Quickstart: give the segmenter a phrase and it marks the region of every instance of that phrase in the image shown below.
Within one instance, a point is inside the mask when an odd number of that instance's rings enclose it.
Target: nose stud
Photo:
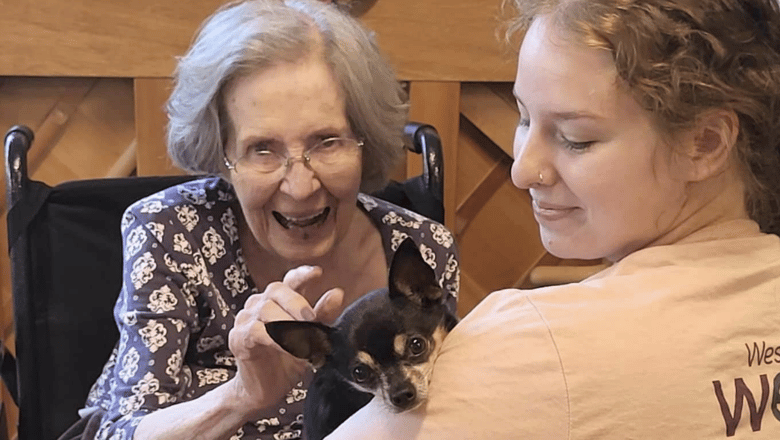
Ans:
[[[538,184],[542,185],[543,183],[544,185],[544,179],[543,175],[541,171],[539,171],[539,175]]]

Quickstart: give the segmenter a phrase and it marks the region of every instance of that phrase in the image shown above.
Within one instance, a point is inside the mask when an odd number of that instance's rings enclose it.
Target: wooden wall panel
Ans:
[[[460,283],[460,294],[458,300],[458,315],[462,318],[480,302],[489,291],[488,291],[473,278],[471,271],[465,270],[461,266]],[[461,250],[461,263],[462,261],[462,248]]]
[[[40,166],[32,170],[31,177],[53,185],[67,180],[103,177],[134,140],[132,83],[128,80],[110,79],[101,79],[93,85],[64,124],[61,135],[49,141],[54,145],[42,145],[43,138],[38,135],[41,130],[37,130],[33,150],[46,148],[49,152]]]
[[[180,2],[162,2],[155,0],[139,0],[128,2],[121,0],[5,0],[0,18],[0,47],[5,48],[0,54],[0,75],[31,76],[155,77],[169,75],[174,65],[174,56],[182,53],[186,48],[198,23],[220,4],[223,0],[202,0],[186,2],[186,7]]]
[[[510,157],[513,155],[512,148],[515,130],[519,117],[516,104],[512,96],[512,83],[469,83],[462,86],[461,113],[475,125],[487,137]]]
[[[6,77],[0,79],[0,122],[5,127],[12,124],[21,123],[32,127],[36,127],[41,124],[54,105],[55,101],[59,99],[68,90],[82,87],[90,81],[80,78]]]
[[[546,253],[538,236],[538,227],[533,218],[527,193],[518,190],[507,180],[504,184],[487,202],[484,207],[474,218],[468,231],[459,237],[462,264],[483,289],[483,295],[496,290],[511,287],[528,271],[536,265],[540,257]]]
[[[134,139],[132,104],[132,82],[125,80],[110,80],[100,79],[92,88],[87,96],[81,101],[56,145],[52,147],[44,166],[39,167],[32,175],[34,178],[55,184],[65,180],[104,177],[107,171],[129,146]]]
[[[380,46],[397,67],[398,76],[404,80],[467,81],[512,81],[515,75],[515,64],[511,49],[502,44],[496,30],[500,24],[500,6],[503,0],[470,0],[464,1],[442,0],[378,0],[372,9],[362,17],[367,26],[377,32]]]
[[[170,93],[171,81],[167,78],[135,78],[134,83],[136,136],[137,144],[137,175],[159,175],[180,174],[184,173],[174,166],[167,154],[165,135],[167,116],[165,112],[165,105]]]
[[[0,18],[0,76],[70,76],[151,78],[171,76],[176,58],[186,50],[197,27],[224,0],[201,0],[186,2],[163,2],[153,0],[3,0]],[[362,18],[369,27],[376,31],[380,45],[394,64],[400,78],[405,80],[510,81],[514,75],[514,66],[509,51],[500,44],[495,32],[498,21],[500,0],[379,0]]]

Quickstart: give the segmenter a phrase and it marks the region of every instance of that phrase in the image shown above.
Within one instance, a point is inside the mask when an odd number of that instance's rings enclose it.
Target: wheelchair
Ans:
[[[27,171],[27,154],[33,139],[33,132],[25,126],[14,126],[5,135],[6,173],[8,214],[7,218],[16,342],[16,358],[4,353],[4,380],[19,408],[18,440],[54,440],[79,419],[77,410],[83,406],[90,388],[99,375],[119,335],[113,319],[113,308],[121,287],[122,269],[122,243],[119,224],[124,211],[134,201],[160,190],[200,176],[160,176],[94,179],[66,182],[53,187],[29,178]],[[433,126],[411,122],[406,128],[409,149],[419,154],[423,163],[423,174],[401,182],[393,182],[374,195],[438,221],[444,221],[442,151],[439,136]]]

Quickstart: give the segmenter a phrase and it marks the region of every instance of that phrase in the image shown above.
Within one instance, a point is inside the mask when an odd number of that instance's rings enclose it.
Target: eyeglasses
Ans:
[[[227,157],[223,157],[227,168],[237,173],[252,172],[262,174],[270,174],[282,169],[287,170],[293,162],[300,159],[307,166],[316,172],[326,171],[330,168],[338,168],[354,162],[365,142],[345,137],[331,137],[322,140],[298,156],[290,157],[269,149],[261,148],[252,149],[234,163],[230,162]]]

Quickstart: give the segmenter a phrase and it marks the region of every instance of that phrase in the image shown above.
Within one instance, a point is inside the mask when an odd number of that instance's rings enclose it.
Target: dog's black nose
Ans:
[[[407,383],[400,386],[394,389],[390,397],[391,401],[398,409],[403,410],[410,408],[414,404],[416,396],[416,391],[413,385]]]

